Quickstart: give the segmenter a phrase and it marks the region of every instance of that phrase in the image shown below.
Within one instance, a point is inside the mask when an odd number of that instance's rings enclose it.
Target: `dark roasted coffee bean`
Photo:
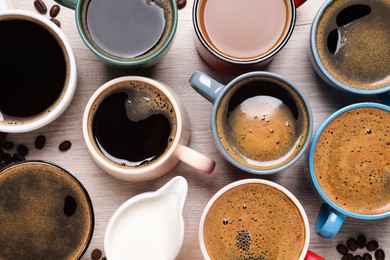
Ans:
[[[367,250],[371,252],[376,251],[374,250],[378,249],[379,245],[377,241],[373,240],[369,242],[366,245]]]
[[[362,260],[363,258],[359,255],[355,255],[353,259],[354,260]]]
[[[348,248],[353,252],[357,250],[358,246],[357,241],[353,238],[349,238],[351,239],[348,239],[346,243],[347,243]]]
[[[96,260],[100,259],[102,255],[102,251],[98,249],[94,249],[91,254],[91,258],[94,260]]]
[[[23,156],[27,156],[29,152],[29,151],[26,145],[22,144],[21,144],[17,146],[17,151],[19,154]]]
[[[102,260],[107,260],[107,258],[105,257],[103,257]]]
[[[46,14],[47,12],[47,8],[45,4],[42,0],[35,0],[34,3],[34,5],[38,12],[42,14]]]
[[[15,162],[24,161],[26,160],[24,156],[18,153],[15,153],[13,156],[13,161]]]
[[[176,0],[177,5],[178,9],[182,9],[186,6],[187,2],[186,0]]]
[[[336,249],[340,254],[345,255],[349,252],[349,250],[346,246],[342,244],[338,244],[336,247]]]
[[[5,141],[2,143],[2,147],[7,150],[11,150],[14,146],[14,143],[11,141]]]
[[[0,147],[0,162],[3,161],[4,152]]]
[[[357,239],[358,248],[363,249],[366,245],[366,237],[362,235],[360,235]]]
[[[383,250],[381,249],[379,249],[375,251],[375,256],[376,260],[384,260],[385,258],[385,254]]]
[[[60,10],[60,6],[56,4],[52,6],[49,13],[51,14],[49,15],[53,18],[57,16],[59,14]]]
[[[45,145],[46,140],[45,136],[41,135],[40,135],[36,137],[35,142],[35,147],[38,149],[43,149],[43,148]]]
[[[71,144],[72,145],[70,141],[63,141],[59,146],[59,150],[63,152],[67,151],[71,148]]]
[[[372,260],[372,256],[368,253],[365,253],[363,256],[363,260]]]
[[[1,132],[0,133],[0,141],[4,141],[6,139],[7,135],[7,133]]]
[[[348,255],[344,255],[341,259],[342,260],[353,260],[353,255],[351,254],[346,254]]]
[[[3,161],[7,164],[13,163],[11,162],[13,161],[11,155],[8,153],[4,153]]]
[[[50,20],[60,28],[61,26],[61,24],[59,20],[55,18],[51,18]]]

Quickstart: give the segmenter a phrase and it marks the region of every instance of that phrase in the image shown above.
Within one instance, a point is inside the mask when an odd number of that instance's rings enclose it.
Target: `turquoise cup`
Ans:
[[[211,119],[211,129],[217,148],[227,161],[244,171],[259,175],[272,174],[286,169],[296,163],[303,154],[308,146],[311,138],[313,120],[310,106],[308,101],[301,90],[290,81],[274,73],[258,71],[246,73],[239,76],[226,85],[220,83],[203,73],[198,71],[191,76],[189,83],[196,91],[213,104]],[[241,108],[248,108],[245,113],[239,113]]]
[[[347,106],[337,111],[331,115],[322,123],[314,137],[310,150],[309,158],[310,176],[316,190],[324,202],[319,212],[315,227],[316,232],[321,236],[328,239],[335,237],[342,226],[346,217],[367,220],[372,220],[390,217],[390,202],[389,175],[390,169],[388,162],[390,155],[390,138],[388,124],[390,117],[390,107],[385,105],[371,102],[365,102]],[[371,113],[374,115],[370,121],[366,115]],[[328,155],[334,152],[333,158]],[[349,116],[356,114],[357,118]],[[379,182],[383,184],[374,185]],[[332,168],[337,169],[332,172]],[[326,147],[330,143],[330,147]]]
[[[165,27],[161,37],[156,44],[144,53],[132,58],[126,58],[111,54],[107,50],[103,50],[99,45],[94,42],[88,29],[87,16],[87,12],[89,4],[93,0],[54,0],[58,3],[64,6],[75,10],[75,15],[77,27],[80,35],[87,47],[98,57],[109,65],[130,69],[147,68],[157,63],[166,55],[173,43],[178,21],[178,14],[176,2],[175,0],[166,0],[166,3],[170,10],[165,12]],[[143,37],[140,35],[145,33],[141,31],[134,35],[134,37]],[[110,20],[108,16],[103,18]],[[121,15],[124,11],[120,11]],[[130,6],[126,6],[127,9]],[[126,24],[122,25],[126,27]],[[118,28],[119,31],[122,28]]]

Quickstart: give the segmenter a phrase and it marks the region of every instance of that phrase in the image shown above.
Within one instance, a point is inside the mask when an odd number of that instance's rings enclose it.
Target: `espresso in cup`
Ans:
[[[390,59],[389,37],[390,33],[390,0],[374,0],[370,1],[350,0],[345,1],[334,1],[327,6],[318,22],[315,34],[315,43],[319,58],[327,72],[339,82],[350,87],[362,90],[373,90],[385,87],[390,84],[390,73],[389,69]]]
[[[309,135],[310,123],[308,109],[301,95],[284,81],[272,77],[259,75],[246,78],[233,85],[223,97],[216,112],[216,128],[220,142],[229,156],[241,164],[251,168],[260,169],[273,169],[285,164],[297,156],[300,152]]]
[[[40,21],[24,15],[16,14],[0,15],[0,34],[2,38],[0,42],[1,57],[0,62],[0,69],[1,73],[0,82],[0,125],[10,126],[15,125],[24,125],[35,122],[53,112],[59,105],[67,91],[70,79],[70,67],[69,54],[66,49],[63,42],[55,32],[46,24]]]
[[[263,183],[244,183],[226,190],[213,201],[204,218],[203,228],[202,226],[204,246],[210,259],[292,259],[297,260],[306,254],[308,237],[304,217],[294,201],[282,191],[273,186]]]
[[[85,251],[92,237],[94,222],[92,204],[87,192],[79,182],[66,171],[54,165],[43,162],[25,162],[20,164],[13,165],[4,169],[0,173],[0,259],[79,259]]]
[[[108,89],[102,92],[94,102],[89,113],[88,123],[91,127],[89,131],[90,139],[94,140],[93,145],[103,158],[111,163],[121,167],[144,167],[153,164],[169,150],[175,137],[177,125],[176,120],[176,115],[172,104],[169,99],[162,91],[146,82],[133,80],[134,81],[126,81],[117,83]]]
[[[366,107],[362,106],[347,111],[339,115],[327,124],[321,133],[314,149],[313,158],[315,177],[326,197],[339,207],[349,212],[364,215],[379,215],[390,211],[390,178],[389,174],[390,170],[389,160],[390,156],[390,111],[375,107]]]
[[[169,0],[155,0],[149,1],[137,0],[133,1],[123,0],[108,1],[104,0],[89,0],[83,2],[81,9],[83,14],[81,18],[81,23],[89,42],[97,49],[109,57],[116,59],[123,60],[131,59],[138,60],[155,54],[165,44],[170,36],[174,23],[174,12],[172,4]]]

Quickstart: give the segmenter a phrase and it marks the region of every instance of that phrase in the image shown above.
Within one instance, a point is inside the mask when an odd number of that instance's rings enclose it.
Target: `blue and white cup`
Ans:
[[[316,190],[324,202],[319,212],[315,228],[316,232],[321,236],[329,239],[335,237],[342,226],[346,217],[367,220],[372,220],[390,217],[390,166],[389,162],[390,154],[390,107],[382,104],[368,102],[354,104],[343,108],[334,113],[324,121],[315,135],[311,146],[309,158],[310,176]]]
[[[213,104],[211,119],[212,133],[217,147],[223,156],[231,163],[240,169],[247,172],[260,175],[276,173],[293,165],[302,155],[310,142],[313,122],[310,105],[303,93],[290,81],[278,75],[267,72],[250,72],[239,76],[226,85],[220,83],[201,72],[197,71],[191,77],[190,84],[194,89]]]

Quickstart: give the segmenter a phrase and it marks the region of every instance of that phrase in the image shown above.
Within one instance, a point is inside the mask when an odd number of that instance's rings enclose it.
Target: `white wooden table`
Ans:
[[[93,238],[88,250],[82,259],[91,259],[91,251],[96,248],[104,250],[103,245],[105,229],[112,214],[126,200],[142,192],[157,190],[176,175],[184,176],[189,184],[189,190],[184,210],[185,238],[182,249],[177,259],[202,259],[198,239],[198,226],[201,214],[208,200],[222,187],[236,180],[247,178],[262,178],[276,182],[287,188],[300,200],[308,215],[311,229],[310,249],[328,259],[341,259],[335,248],[338,243],[346,241],[350,237],[356,237],[360,234],[366,235],[368,239],[376,239],[390,258],[390,219],[370,221],[365,221],[348,218],[337,237],[332,240],[326,240],[315,234],[314,225],[321,202],[309,185],[308,176],[308,152],[292,167],[280,173],[263,177],[252,175],[241,171],[229,164],[219,153],[214,144],[210,128],[210,117],[212,105],[193,90],[188,84],[188,80],[194,70],[202,70],[224,84],[236,76],[226,75],[212,70],[199,58],[194,45],[194,34],[191,12],[193,1],[189,0],[186,7],[179,11],[179,23],[175,41],[168,55],[157,65],[149,69],[132,71],[109,67],[92,54],[82,41],[76,29],[74,11],[62,7],[58,18],[62,24],[62,29],[70,40],[75,52],[78,66],[78,88],[74,98],[67,111],[58,119],[44,128],[25,134],[11,134],[8,138],[16,143],[26,143],[30,148],[28,159],[40,159],[54,162],[66,168],[81,180],[88,190],[93,202],[96,223]],[[129,183],[115,179],[101,170],[90,157],[83,140],[81,126],[83,111],[89,98],[96,89],[109,80],[124,75],[141,75],[156,79],[166,83],[176,91],[185,103],[192,125],[191,147],[213,158],[216,162],[215,172],[208,176],[200,174],[183,163],[179,163],[173,170],[161,178],[146,183]],[[310,0],[298,9],[296,26],[292,36],[288,43],[265,70],[279,74],[291,80],[303,90],[312,106],[315,127],[331,113],[346,105],[366,100],[365,98],[343,94],[326,85],[315,73],[309,61],[309,33],[312,21],[323,0]],[[11,0],[14,7],[36,12],[32,0]],[[47,135],[46,149],[36,150],[33,145],[35,137],[40,134]],[[63,153],[58,150],[58,145],[67,138],[73,145],[69,152]],[[44,0],[49,8],[54,4],[54,0]]]

